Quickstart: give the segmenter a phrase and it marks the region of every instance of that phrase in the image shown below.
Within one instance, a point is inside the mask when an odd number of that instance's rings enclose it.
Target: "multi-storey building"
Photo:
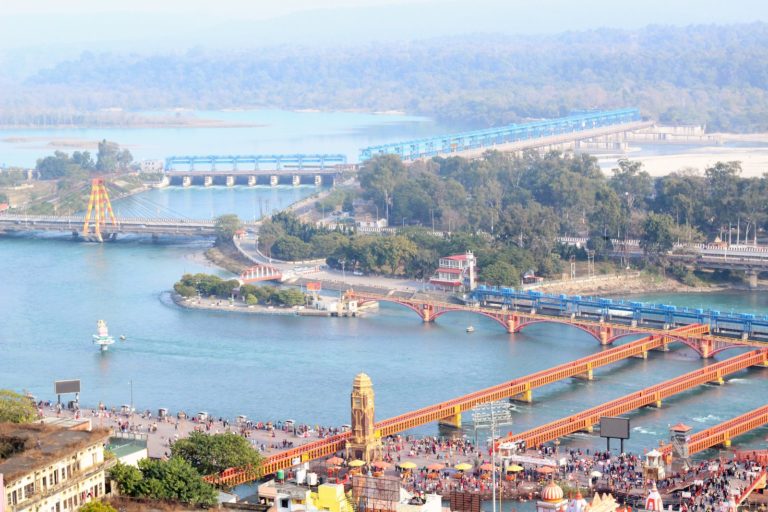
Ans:
[[[30,425],[0,424],[0,512],[68,512],[78,510],[82,505],[107,493],[106,471],[112,464],[113,460],[105,460],[104,445],[109,439],[110,432],[104,429],[86,430],[73,430],[38,424]]]
[[[471,291],[476,287],[477,278],[476,259],[470,250],[463,254],[458,254],[439,258],[438,268],[430,279],[430,283],[435,286],[446,291]]]

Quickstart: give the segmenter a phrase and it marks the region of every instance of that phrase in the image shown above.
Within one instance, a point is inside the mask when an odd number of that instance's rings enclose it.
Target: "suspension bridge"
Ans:
[[[63,216],[47,215],[7,214],[0,215],[0,232],[31,232],[36,231],[69,232],[76,238],[100,242],[107,240],[113,240],[120,234],[143,234],[155,237],[163,236],[184,237],[214,237],[217,233],[215,220],[192,219],[182,214],[138,196],[132,196],[124,209],[130,216],[116,215],[112,206],[105,181],[101,178],[92,179],[90,194],[86,211],[83,215],[69,215]],[[256,229],[257,222],[247,222],[242,226],[246,230]]]

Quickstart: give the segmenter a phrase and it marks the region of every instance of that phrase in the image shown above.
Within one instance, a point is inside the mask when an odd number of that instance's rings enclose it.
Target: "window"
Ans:
[[[289,500],[287,499],[282,499],[281,498],[280,503],[281,508],[286,509],[289,507]]]
[[[30,497],[34,494],[35,490],[35,486],[34,482],[32,482],[24,487],[24,494],[26,497]]]

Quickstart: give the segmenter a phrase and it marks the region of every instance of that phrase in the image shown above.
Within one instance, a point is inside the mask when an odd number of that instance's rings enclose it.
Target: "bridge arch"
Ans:
[[[507,330],[508,326],[504,319],[499,315],[495,315],[491,313],[480,310],[468,310],[457,308],[446,308],[439,311],[432,316],[433,319],[436,319],[448,313],[455,312],[465,312],[469,313],[478,314],[484,316],[493,320]]]
[[[560,321],[555,319],[544,318],[540,319],[530,320],[520,324],[517,328],[515,332],[517,332],[521,330],[525,327],[535,324],[547,323],[564,325],[578,329],[588,334],[599,342],[600,338],[599,334],[592,330],[588,328],[578,324],[565,321]],[[614,339],[610,339],[608,343],[612,343]]]

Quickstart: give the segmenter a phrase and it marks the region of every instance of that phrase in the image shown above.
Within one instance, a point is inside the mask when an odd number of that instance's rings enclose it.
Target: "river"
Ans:
[[[83,405],[95,406],[99,401],[116,406],[132,401],[139,410],[163,407],[192,413],[203,410],[218,416],[244,415],[263,420],[295,419],[302,422],[340,425],[349,422],[349,391],[355,373],[365,371],[374,379],[378,419],[388,417],[594,353],[600,349],[592,337],[567,326],[537,325],[510,336],[493,321],[463,313],[449,314],[425,326],[411,310],[383,304],[379,312],[364,318],[344,319],[242,315],[237,313],[185,310],[174,305],[167,294],[173,283],[184,272],[224,272],[208,265],[202,256],[207,242],[152,243],[149,239],[129,237],[104,245],[72,242],[67,236],[39,236],[0,237],[0,260],[4,274],[0,295],[0,387],[29,391],[39,398],[54,399],[53,380],[81,378]],[[668,353],[652,353],[647,360],[633,359],[595,371],[595,382],[564,381],[535,392],[533,405],[515,405],[514,424],[504,428],[519,431],[553,420],[705,365],[691,350],[677,346]],[[648,409],[632,414],[632,437],[626,445],[631,450],[648,449],[667,437],[667,426],[682,421],[699,430],[763,404],[768,387],[768,371],[754,368],[731,378],[726,386],[703,386],[668,400],[661,409]],[[232,211],[246,218],[257,217],[314,192],[312,187],[199,188],[155,190],[115,204],[123,214],[153,208],[192,217],[208,217]],[[768,314],[767,294],[758,292],[656,296],[647,298],[658,302]],[[98,319],[106,319],[113,335],[128,337],[102,355],[90,341]],[[360,142],[355,122],[339,123],[333,133],[353,133],[341,146],[354,147]],[[565,440],[570,446],[603,446],[603,441],[579,433]],[[735,446],[760,446],[768,431],[761,429],[736,441]],[[419,433],[437,433],[437,425],[419,428]],[[717,361],[739,353],[735,350],[717,355]],[[173,148],[173,152],[184,152],[186,141]],[[226,151],[246,151],[245,147],[227,147]],[[470,323],[476,330],[470,335],[464,331]],[[180,137],[190,134],[186,128],[176,134]],[[390,122],[386,116],[370,116]]]

